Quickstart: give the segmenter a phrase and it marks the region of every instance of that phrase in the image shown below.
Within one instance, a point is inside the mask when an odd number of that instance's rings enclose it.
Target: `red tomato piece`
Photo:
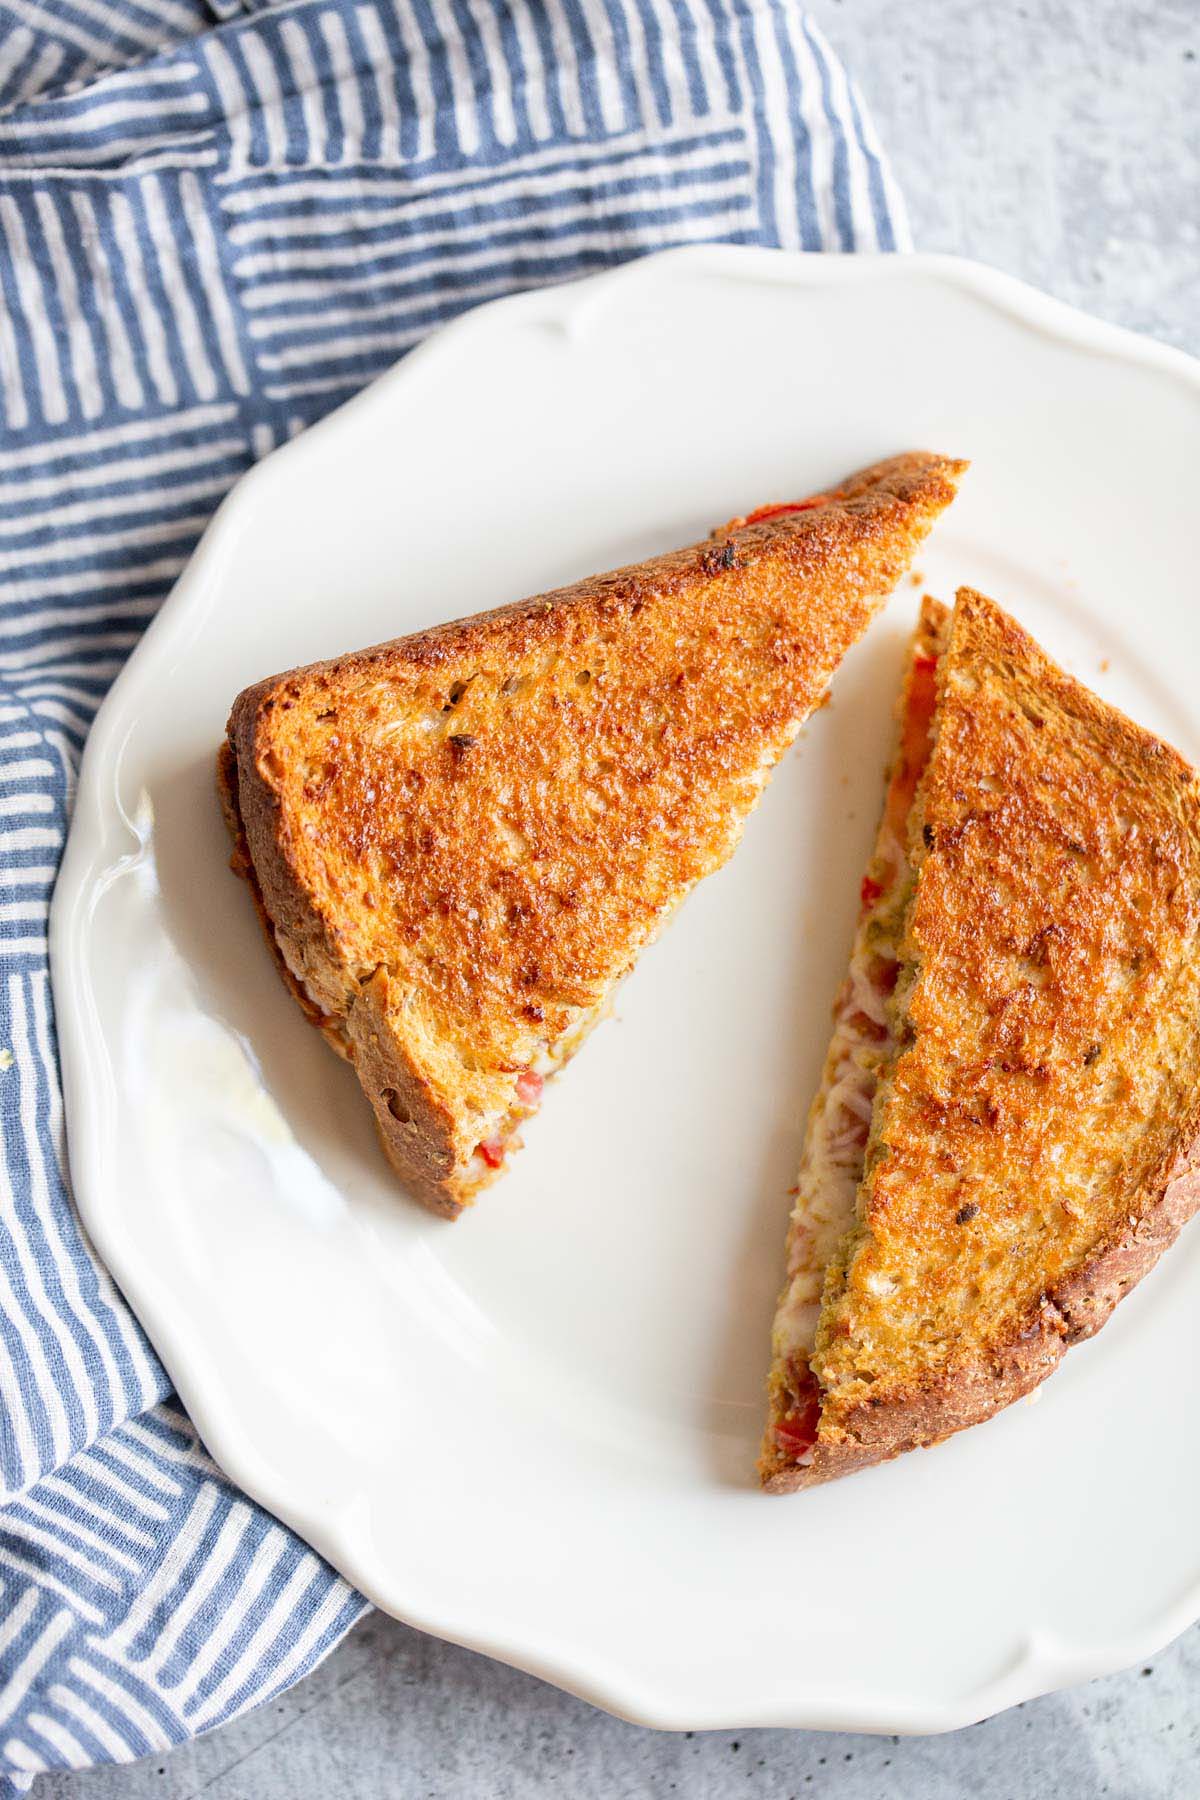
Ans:
[[[753,525],[783,515],[812,509],[826,502],[831,497],[826,494],[818,494],[795,502],[771,504],[765,505],[754,510],[741,521],[742,526]]]
[[[817,1440],[820,1413],[820,1400],[814,1384],[813,1391],[795,1403],[787,1415],[775,1428],[776,1443],[781,1453],[797,1462],[810,1451]]]

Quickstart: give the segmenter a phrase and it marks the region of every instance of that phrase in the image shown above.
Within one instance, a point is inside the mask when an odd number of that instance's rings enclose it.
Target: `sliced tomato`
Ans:
[[[477,1152],[489,1167],[495,1169],[499,1168],[503,1163],[505,1151],[505,1146],[503,1141],[497,1133],[477,1145]]]
[[[797,1384],[798,1390],[786,1415],[775,1427],[776,1446],[782,1454],[794,1461],[799,1461],[810,1452],[817,1440],[821,1407],[819,1390],[815,1378],[806,1369]]]
[[[515,1085],[517,1098],[523,1105],[534,1107],[540,1102],[544,1085],[544,1077],[530,1069],[525,1069],[518,1077]]]
[[[756,509],[737,523],[739,527],[754,525],[776,517],[813,509],[827,502],[832,497],[824,492],[794,502],[769,504]]]
[[[891,831],[901,842],[905,840],[909,815],[917,788],[929,756],[931,745],[931,726],[937,703],[937,657],[921,654],[913,660],[902,725],[900,753],[892,773],[884,814]]]
[[[882,885],[869,875],[863,877],[860,890],[860,900],[862,909],[865,913],[880,899],[884,891]]]

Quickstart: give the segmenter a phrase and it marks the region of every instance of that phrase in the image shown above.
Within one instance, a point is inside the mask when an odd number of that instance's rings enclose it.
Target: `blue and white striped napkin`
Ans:
[[[232,1489],[204,1453],[139,1328],[84,1238],[70,1199],[46,950],[46,918],[81,746],[99,701],[180,569],[220,497],[251,462],[354,392],[435,325],[482,298],[572,276],[666,245],[713,239],[843,251],[903,248],[903,216],[859,98],[818,30],[786,0],[288,0],[275,7],[202,0],[0,0],[0,1123],[7,1180],[0,1201],[0,1790],[25,1791],[39,1771],[156,1753],[273,1695],[311,1669],[364,1610],[364,1602],[296,1538]]]

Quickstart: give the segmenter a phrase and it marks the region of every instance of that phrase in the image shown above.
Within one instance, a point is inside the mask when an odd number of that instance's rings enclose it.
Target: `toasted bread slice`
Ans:
[[[817,1318],[805,1282],[808,1246],[831,1189],[801,1195],[777,1331],[761,1477],[773,1492],[805,1487],[939,1440],[994,1413],[1046,1379],[1071,1344],[1092,1334],[1170,1243],[1200,1202],[1200,778],[1177,754],[1065,674],[991,600],[964,588],[948,626],[927,607],[914,668],[937,648],[937,704],[894,887],[874,869],[855,954],[892,960],[894,993],[873,1015],[883,1028],[857,1095],[869,1105],[870,1129],[859,1136],[850,1220],[827,1252]]]
[[[693,884],[727,859],[770,771],[946,503],[965,464],[912,453],[860,473],[830,494],[735,521],[707,542],[567,589],[259,683],[235,701],[220,762],[221,791],[236,844],[234,866],[251,881],[266,929],[306,1012],[356,1067],[393,1165],[414,1196],[451,1217],[496,1173],[542,1088],[608,1007],[613,989]]]
[[[811,1368],[826,1272],[853,1227],[876,1091],[894,1053],[890,1000],[896,984],[900,941],[911,874],[906,849],[910,810],[928,757],[936,695],[936,669],[950,615],[944,606],[927,596],[912,640],[897,705],[897,735],[875,847],[861,884],[859,916],[847,975],[833,1006],[833,1029],[818,1090],[809,1114],[787,1238],[785,1281],[774,1322],[762,1469],[768,1483],[810,1463],[819,1417],[819,1395]]]

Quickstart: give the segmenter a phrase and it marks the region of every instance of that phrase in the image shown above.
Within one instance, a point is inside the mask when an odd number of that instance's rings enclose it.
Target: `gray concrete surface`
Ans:
[[[1019,1709],[950,1737],[898,1741],[776,1731],[663,1735],[619,1723],[536,1681],[375,1616],[360,1627],[309,1681],[278,1702],[162,1760],[39,1782],[36,1800],[437,1800],[532,1800],[557,1793],[581,1800],[671,1795],[732,1799],[925,1800],[1168,1800],[1200,1794],[1200,1626],[1147,1666]],[[1016,7],[956,0],[812,0],[812,9],[864,88],[907,195],[917,247],[968,255],[1006,269],[1096,313],[1200,352],[1200,8],[1197,0],[1046,0]]]
[[[810,7],[863,87],[909,206],[916,248],[970,256],[997,266],[1098,315],[1200,353],[1200,5],[1197,0],[1031,0],[1023,6],[968,0],[814,0]]]
[[[1120,1800],[1189,1800],[1200,1791],[1200,1627],[1153,1664],[1064,1696],[1046,1698],[954,1735],[920,1739],[870,1738],[778,1730],[692,1734],[661,1734],[623,1724],[526,1676],[422,1636],[377,1615],[362,1624],[314,1676],[284,1699],[172,1754],[125,1769],[41,1781],[34,1800],[194,1800],[402,1800],[734,1800]]]

